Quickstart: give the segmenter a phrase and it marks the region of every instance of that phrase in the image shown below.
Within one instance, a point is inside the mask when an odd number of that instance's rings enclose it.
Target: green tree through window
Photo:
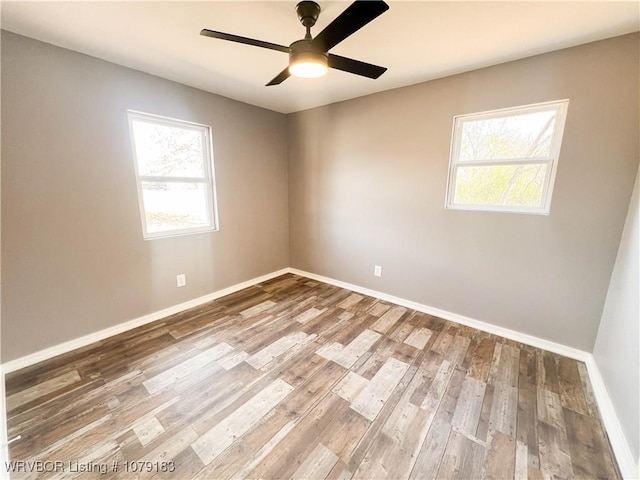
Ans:
[[[214,230],[216,226],[215,209],[215,197],[210,129],[206,126],[129,111],[129,117],[137,178],[144,237],[149,238]]]
[[[517,211],[529,213],[548,213],[553,176],[557,162],[565,115],[568,101],[564,101],[505,110],[455,117],[447,201],[448,208],[480,209],[504,211]]]

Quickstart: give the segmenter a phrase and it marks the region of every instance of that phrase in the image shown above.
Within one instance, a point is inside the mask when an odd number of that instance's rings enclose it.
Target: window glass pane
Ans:
[[[517,158],[546,158],[550,156],[552,135],[554,131],[556,118],[556,110],[531,113],[484,119],[463,122],[459,161],[495,160]]]
[[[143,198],[146,215],[147,231],[151,233],[210,226],[207,209],[208,201],[206,183],[158,182],[142,182]]]
[[[543,198],[544,184],[548,164],[510,164],[495,166],[461,166],[457,168],[454,204],[488,206],[541,207]]]
[[[202,132],[196,129],[183,128],[146,122],[133,119],[132,124],[135,140],[136,157],[139,175],[144,176],[201,177],[205,177]]]

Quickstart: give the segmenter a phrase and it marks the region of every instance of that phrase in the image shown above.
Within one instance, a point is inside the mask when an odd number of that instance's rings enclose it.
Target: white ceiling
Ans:
[[[287,55],[279,52],[199,36],[202,27],[287,45],[303,37],[304,31],[295,14],[296,0],[273,2],[174,1],[170,2],[92,2],[86,1],[2,2],[1,25],[4,29],[255,105],[287,113],[416,83],[482,67],[640,30],[640,1],[537,1],[527,2],[505,1],[430,1],[412,2],[388,0],[391,9],[330,51],[333,53],[388,67],[388,71],[376,81],[335,70],[320,79],[300,79],[292,77],[279,86],[265,87],[266,83],[287,66]],[[317,0],[323,10],[312,34],[317,34],[351,3]]]

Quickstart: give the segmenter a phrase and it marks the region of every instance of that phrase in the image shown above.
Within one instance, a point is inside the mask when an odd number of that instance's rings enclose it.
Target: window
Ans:
[[[144,239],[178,235],[216,230],[217,222],[211,137],[210,127],[206,126],[137,112],[129,111],[129,119]]]
[[[446,204],[447,208],[457,209],[544,214],[549,213],[554,180],[557,167],[564,126],[569,100],[559,101],[467,115],[455,116],[454,121]]]

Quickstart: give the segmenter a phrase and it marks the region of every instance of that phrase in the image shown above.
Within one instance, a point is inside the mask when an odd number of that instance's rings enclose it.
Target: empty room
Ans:
[[[640,179],[640,3],[636,1],[287,1],[1,2],[0,131],[1,135],[0,478],[343,479],[640,479]]]

